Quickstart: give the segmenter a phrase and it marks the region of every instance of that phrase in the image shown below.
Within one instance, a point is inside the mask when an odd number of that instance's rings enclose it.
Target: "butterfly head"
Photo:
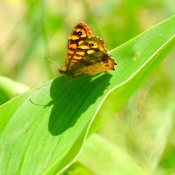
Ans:
[[[71,78],[75,78],[73,73],[70,71],[68,71],[66,67],[62,67],[64,68],[58,68],[59,73],[65,75],[67,77]]]

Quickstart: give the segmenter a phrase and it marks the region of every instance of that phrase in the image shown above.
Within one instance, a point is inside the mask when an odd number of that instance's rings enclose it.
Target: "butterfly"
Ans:
[[[65,75],[70,78],[76,78],[83,75],[94,75],[98,73],[105,72],[109,70],[115,70],[115,65],[117,65],[114,60],[108,52],[104,45],[104,44],[103,40],[98,37],[93,36],[91,30],[88,25],[82,22],[80,22],[75,26],[70,34],[68,39],[66,56],[65,61],[65,66],[62,68],[57,68],[60,73]]]

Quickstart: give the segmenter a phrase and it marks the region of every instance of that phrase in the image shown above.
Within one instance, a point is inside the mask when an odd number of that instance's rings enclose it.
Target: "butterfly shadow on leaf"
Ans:
[[[66,131],[68,129],[74,126],[79,118],[83,114],[93,106],[99,97],[100,98],[105,92],[110,84],[109,80],[111,79],[112,75],[107,73],[105,74],[101,74],[94,77],[90,76],[86,76],[78,79],[79,80],[70,80],[67,82],[64,76],[59,77],[54,80],[53,81],[51,85],[50,91],[50,95],[52,99],[47,106],[53,106],[51,111],[49,120],[48,127],[49,130],[52,135],[59,135]],[[70,90],[70,94],[66,86],[64,82],[69,83],[68,84]],[[80,82],[84,89],[82,89],[79,85]]]

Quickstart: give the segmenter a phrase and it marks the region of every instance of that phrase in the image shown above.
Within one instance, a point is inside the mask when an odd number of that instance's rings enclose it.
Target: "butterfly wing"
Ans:
[[[101,51],[109,55],[109,54],[104,46],[104,43],[100,38],[96,37],[92,37],[90,38],[89,38],[82,42],[77,48],[72,55],[72,57],[71,57],[67,66],[67,70],[70,71],[71,71],[72,67],[76,62],[80,60],[84,57],[90,54],[94,53],[98,51]]]
[[[91,75],[93,75],[100,72],[105,72],[109,70],[114,70],[114,67],[116,64],[114,60],[107,51],[105,47],[104,48],[104,43],[100,38],[96,37],[92,37],[92,38],[87,39],[82,43],[79,46],[76,50],[72,58],[71,59],[71,63],[72,63],[68,70],[74,75],[74,77],[86,74]]]
[[[114,66],[116,65],[116,64],[113,58],[109,55],[101,51],[97,51],[84,57],[73,65],[71,69],[72,74],[76,77],[83,75],[92,75],[103,72],[107,72],[109,70],[115,70]]]
[[[85,23],[81,22],[77,24],[72,31],[69,36],[67,44],[67,49],[65,63],[66,68],[69,64],[69,66],[73,65],[71,64],[71,60],[74,55],[75,52],[79,45],[87,39],[93,37],[93,36],[90,29]]]
[[[81,75],[93,75],[97,73],[109,71],[107,70],[114,70],[114,66],[117,64],[115,62],[110,55],[104,45],[104,41],[97,37],[93,36],[90,29],[85,23],[81,22],[74,27],[74,28],[70,34],[68,39],[66,56],[65,63],[65,67],[61,68],[57,68],[59,72],[66,75],[66,76],[74,78]]]

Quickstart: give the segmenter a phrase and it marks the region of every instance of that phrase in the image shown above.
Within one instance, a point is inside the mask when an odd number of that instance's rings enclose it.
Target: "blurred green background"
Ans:
[[[32,0],[28,1],[20,0],[0,0],[0,75],[10,78],[15,81],[20,82],[32,88],[37,86],[53,78],[59,76],[56,66],[52,66],[50,62],[43,58],[46,56],[58,63],[60,67],[64,66],[64,57],[66,49],[67,38],[71,30],[78,22],[83,21],[89,25],[94,35],[98,36],[104,40],[107,49],[110,50],[124,43],[164,20],[175,14],[175,0],[160,0],[156,1],[148,0],[107,0],[58,0]],[[173,51],[148,80],[128,101],[123,108],[98,132],[114,143],[123,147],[140,165],[148,170],[157,174],[175,174],[175,133],[174,124],[175,102],[174,104],[175,94],[174,90],[175,84],[174,78],[175,72],[175,65],[174,61],[175,55],[175,51]]]

